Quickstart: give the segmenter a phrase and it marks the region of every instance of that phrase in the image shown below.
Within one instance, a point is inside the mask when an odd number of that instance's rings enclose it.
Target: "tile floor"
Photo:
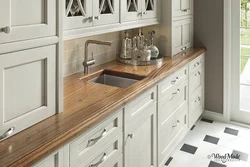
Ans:
[[[250,167],[250,129],[244,128],[239,126],[218,122],[202,118],[192,127],[190,131],[182,142],[177,146],[175,151],[171,155],[165,164],[165,166],[170,167]]]

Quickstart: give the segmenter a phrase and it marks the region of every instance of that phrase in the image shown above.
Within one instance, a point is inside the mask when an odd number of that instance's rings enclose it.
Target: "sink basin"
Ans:
[[[94,78],[88,81],[91,82],[107,85],[121,88],[125,88],[129,87],[135,83],[145,78],[145,77],[135,75],[131,74],[114,71],[106,70],[104,70],[99,76]]]

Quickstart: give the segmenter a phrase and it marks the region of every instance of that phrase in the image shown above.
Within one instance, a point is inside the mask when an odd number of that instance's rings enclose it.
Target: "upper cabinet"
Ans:
[[[191,15],[193,12],[193,0],[174,0],[173,3],[173,16],[176,17],[180,16]]]
[[[23,1],[13,0],[9,0],[7,1],[2,1],[0,7],[0,44],[12,42],[32,39],[44,37],[52,36],[56,35],[56,0],[27,0]]]
[[[157,24],[159,23],[161,10],[161,0],[64,0],[65,5],[64,26],[64,40],[67,40],[106,33],[147,26]]]
[[[67,30],[79,28],[85,28],[94,26],[98,26],[106,24],[110,24],[119,23],[119,1],[115,0],[90,0],[92,1],[86,0],[65,0],[66,10],[65,15],[64,30]]]
[[[157,16],[157,3],[160,1],[158,0],[122,0],[122,6],[124,6],[125,7],[121,9],[122,13],[122,22],[133,21],[144,19],[149,19],[156,18]]]

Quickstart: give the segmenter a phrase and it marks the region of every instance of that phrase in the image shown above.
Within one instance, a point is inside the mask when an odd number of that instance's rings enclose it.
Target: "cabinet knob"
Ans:
[[[128,137],[132,139],[133,138],[133,134],[128,134]]]
[[[141,14],[146,15],[147,15],[147,12],[144,12]]]
[[[94,16],[95,20],[100,20],[100,16],[95,16],[95,18]]]
[[[15,127],[14,126],[10,128],[1,136],[0,137],[0,141],[2,141],[7,138],[15,131]]]
[[[181,11],[186,12],[189,10],[185,9]]]
[[[179,119],[178,121],[177,119],[177,123],[171,127],[173,128],[177,127],[180,123]]]
[[[4,32],[5,34],[9,34],[11,31],[11,27],[9,26],[3,28],[2,29],[1,27],[0,32]]]
[[[88,17],[89,22],[90,21],[93,21],[94,20],[94,16],[92,16]]]
[[[194,64],[194,67],[197,67],[201,64],[198,62]]]
[[[139,12],[138,14],[139,16],[143,15],[143,12]]]
[[[188,47],[184,47],[180,49],[183,51],[187,49],[187,48]]]

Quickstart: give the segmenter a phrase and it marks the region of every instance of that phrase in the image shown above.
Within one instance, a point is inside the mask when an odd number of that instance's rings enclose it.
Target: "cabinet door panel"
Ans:
[[[119,13],[120,15],[119,6],[119,1],[115,0],[94,0],[93,3],[93,11],[94,19],[93,25],[102,25],[115,23],[119,23]]]
[[[145,121],[140,125],[131,133],[132,137],[133,138],[126,137],[125,146],[125,166],[128,167],[156,167],[156,136],[156,125],[156,121],[155,114],[153,114]]]
[[[158,4],[157,3],[161,0],[142,0],[142,19],[148,19],[157,18],[157,6]],[[159,7],[158,10],[160,9]]]
[[[183,37],[183,47],[189,48],[190,47],[193,45],[193,30],[192,19],[188,19],[184,21],[183,22],[183,33],[182,31]]]
[[[15,126],[15,130],[12,134],[17,133],[26,128],[34,124],[55,114],[55,86],[56,82],[55,79],[56,57],[56,45],[27,50],[8,54],[0,55],[0,107],[0,136],[9,129]]]
[[[174,21],[173,24],[173,32],[172,36],[173,40],[172,47],[172,55],[174,55],[191,47],[192,45],[193,47],[193,21],[191,17],[190,19],[186,19],[178,21]]]
[[[67,30],[77,28],[91,27],[93,24],[93,2],[88,0],[78,0],[80,1],[74,0],[65,0],[66,9],[65,10],[64,26],[64,30]]]
[[[10,25],[10,2],[9,0],[5,1],[7,0],[3,1],[1,1],[0,10],[0,28],[3,28]],[[5,33],[4,32],[0,32],[0,36],[1,38],[1,34]]]
[[[5,16],[6,18],[3,20],[9,20],[9,24],[4,26],[10,26],[11,30],[8,34],[4,33],[0,33],[0,43],[4,43],[17,41],[24,40],[39,38],[43,37],[56,35],[56,0],[25,0],[21,1],[15,0],[11,0],[9,8],[9,17]]]
[[[142,1],[140,0],[121,0],[121,4],[122,8],[120,9],[121,11],[121,21],[123,22],[132,21],[141,20],[142,18]]]
[[[193,0],[172,0],[173,6],[173,17],[177,17],[191,15],[193,12]]]

